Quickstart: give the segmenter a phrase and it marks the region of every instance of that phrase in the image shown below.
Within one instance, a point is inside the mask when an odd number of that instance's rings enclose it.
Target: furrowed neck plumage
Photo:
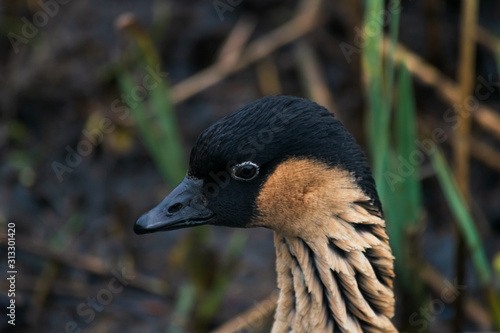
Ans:
[[[393,275],[393,259],[385,230],[385,224],[382,214],[367,195],[357,186],[354,177],[349,172],[305,159],[292,159],[280,164],[263,186],[257,201],[261,217],[255,222],[275,230],[276,261],[280,294],[272,333],[292,332],[397,332],[390,320],[394,314]]]

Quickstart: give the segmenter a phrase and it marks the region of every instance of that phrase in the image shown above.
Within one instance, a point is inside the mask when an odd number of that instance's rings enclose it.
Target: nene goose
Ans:
[[[393,259],[385,230],[385,224],[381,206],[372,177],[364,156],[354,139],[334,116],[324,108],[310,101],[296,97],[274,96],[261,98],[214,124],[201,134],[191,152],[189,169],[185,178],[159,205],[138,219],[134,227],[137,234],[171,230],[208,224],[235,227],[265,227],[273,230],[276,250],[276,266],[280,293],[272,332],[397,332],[390,320],[394,315],[393,272]]]

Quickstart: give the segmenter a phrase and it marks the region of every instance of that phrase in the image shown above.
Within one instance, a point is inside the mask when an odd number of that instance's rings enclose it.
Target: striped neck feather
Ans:
[[[272,333],[288,333],[291,329],[294,333],[317,332],[397,332],[390,320],[394,315],[393,272],[393,259],[385,230],[385,223],[382,217],[369,209],[370,205],[364,201],[352,204],[352,209],[338,216],[331,217],[331,225],[336,228],[322,237],[306,238],[281,234],[276,231],[274,237],[277,256],[278,287],[280,288],[280,295]]]

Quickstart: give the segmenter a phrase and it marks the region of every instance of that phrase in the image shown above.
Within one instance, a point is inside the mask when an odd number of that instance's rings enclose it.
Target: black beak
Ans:
[[[141,216],[134,225],[134,230],[136,234],[142,234],[160,231],[166,231],[207,224],[209,224],[215,214],[205,206],[203,192],[203,181],[201,180],[186,177],[160,204],[147,213]]]

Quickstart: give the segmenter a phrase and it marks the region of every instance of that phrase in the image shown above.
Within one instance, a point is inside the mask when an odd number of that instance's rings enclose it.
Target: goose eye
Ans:
[[[259,169],[259,168],[255,163],[251,162],[247,161],[249,162],[244,162],[236,165],[232,167],[231,172],[232,177],[237,180],[250,180],[254,178],[258,175]]]

